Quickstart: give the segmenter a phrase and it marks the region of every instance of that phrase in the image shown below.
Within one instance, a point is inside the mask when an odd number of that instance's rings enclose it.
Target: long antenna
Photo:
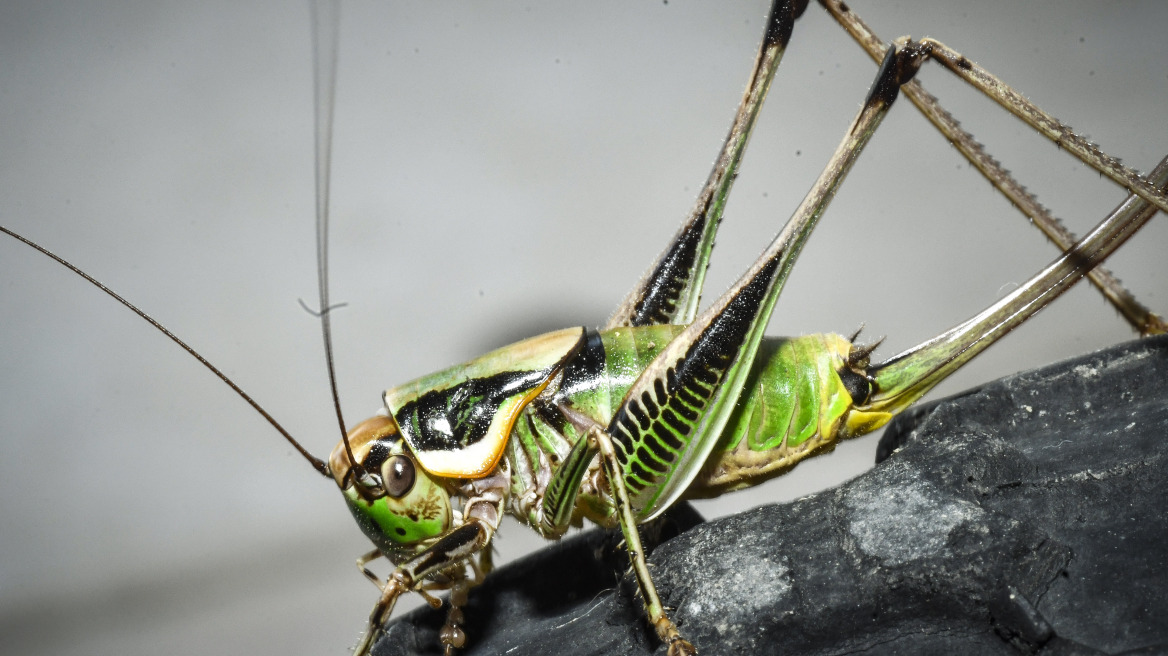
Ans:
[[[367,474],[354,457],[347,437],[337,389],[331,335],[327,256],[328,248],[328,216],[331,145],[339,23],[339,2],[335,0],[318,0],[312,3],[313,13],[315,129],[316,233],[320,317],[330,386],[341,435],[350,462],[359,474]],[[33,241],[0,225],[0,231],[38,251],[76,274],[129,309],[169,338],[224,382],[264,418],[322,475],[331,476],[327,463],[309,452],[271,415],[236,383],[188,344],[151,316],[75,265]]]
[[[338,393],[332,344],[328,276],[328,232],[331,149],[339,35],[339,0],[317,0],[312,2],[314,66],[316,225],[317,265],[320,318],[329,383],[339,429],[349,462],[357,475],[354,479],[359,482],[367,476],[367,472],[354,457],[348,438]]]
[[[0,231],[27,245],[65,267],[102,291],[135,313],[169,338],[224,382],[274,427],[317,471],[326,476],[331,475],[325,462],[311,454],[294,439],[288,431],[248,394],[224,373],[212,364],[193,348],[152,317],[100,282],[73,264],[38,244],[0,225]]]

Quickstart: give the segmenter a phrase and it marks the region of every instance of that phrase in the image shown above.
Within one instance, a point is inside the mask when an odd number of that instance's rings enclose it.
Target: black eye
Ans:
[[[382,466],[383,486],[388,496],[399,499],[409,493],[415,482],[416,476],[413,461],[406,455],[395,455],[387,460]]]

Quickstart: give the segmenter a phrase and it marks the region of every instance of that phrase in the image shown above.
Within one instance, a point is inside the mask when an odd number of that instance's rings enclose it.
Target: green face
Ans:
[[[432,479],[419,467],[401,439],[390,441],[376,441],[370,449],[363,463],[368,470],[380,474],[383,492],[371,501],[362,498],[352,483],[343,490],[348,506],[362,530],[377,546],[387,553],[409,551],[428,540],[439,536],[449,529],[452,517],[449,493]]]

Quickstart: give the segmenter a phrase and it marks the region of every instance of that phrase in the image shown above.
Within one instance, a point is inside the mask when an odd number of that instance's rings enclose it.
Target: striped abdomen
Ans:
[[[761,346],[743,396],[722,435],[719,444],[689,489],[689,498],[712,496],[730,490],[751,486],[780,473],[835,441],[854,403],[838,372],[845,366],[852,345],[846,338],[833,334],[818,334],[794,338],[767,338]]]

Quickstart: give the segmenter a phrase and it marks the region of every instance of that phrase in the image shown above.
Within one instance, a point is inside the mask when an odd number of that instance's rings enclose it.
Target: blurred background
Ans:
[[[336,354],[343,405],[350,425],[377,410],[383,389],[530,335],[570,325],[600,325],[666,242],[693,202],[732,117],[763,29],[767,2],[703,3],[676,1],[634,3],[346,3],[342,13],[333,186],[332,273]],[[0,248],[0,652],[8,654],[346,653],[360,633],[377,592],[353,569],[353,558],[369,549],[334,490],[228,389],[139,319],[31,250],[4,237]],[[316,454],[326,456],[338,438],[327,390],[317,322],[296,301],[314,299],[312,58],[308,9],[286,3],[37,2],[0,3],[0,222],[55,250],[146,309],[229,373]],[[888,337],[876,356],[888,357],[961,321],[1011,290],[1056,254],[905,102],[887,119],[803,254],[770,326],[773,334],[865,331]],[[936,36],[993,71],[1132,166],[1148,171],[1168,148],[1167,4],[1159,2],[896,2],[853,3],[882,38]],[[734,191],[707,284],[707,300],[726,288],[777,232],[836,147],[874,76],[876,66],[814,5],[799,22]],[[1124,195],[930,63],[920,78],[1044,201],[1081,234]],[[1127,339],[1133,334],[1096,292],[1082,285],[941,386],[933,397]],[[850,442],[763,487],[699,505],[708,517],[801,496],[846,480],[872,466],[876,437]],[[1144,302],[1168,311],[1163,254],[1168,228],[1161,216],[1110,262]],[[541,544],[534,534],[508,519],[495,543],[505,561]]]

